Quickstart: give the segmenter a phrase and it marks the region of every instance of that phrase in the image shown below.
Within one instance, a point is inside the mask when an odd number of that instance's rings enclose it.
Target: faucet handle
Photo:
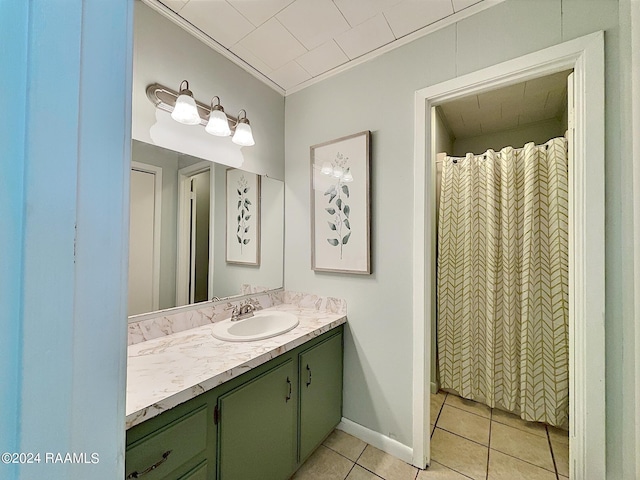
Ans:
[[[240,314],[252,313],[254,312],[256,308],[252,304],[247,302],[248,303],[246,303],[240,307]]]
[[[233,320],[237,320],[240,313],[241,306],[237,305],[233,305],[232,303],[228,302],[226,308],[225,306],[225,311],[227,311],[231,310],[231,319]]]
[[[254,310],[259,310],[262,308],[259,302],[254,298],[250,298],[245,301],[245,305],[250,305],[253,309]]]

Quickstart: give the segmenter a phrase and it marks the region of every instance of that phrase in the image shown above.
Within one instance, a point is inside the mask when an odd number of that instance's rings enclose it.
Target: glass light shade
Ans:
[[[327,161],[322,164],[321,171],[322,174],[328,175],[332,174],[333,170],[333,168],[330,162]]]
[[[239,120],[239,122],[236,126],[235,132],[233,136],[232,141],[236,144],[242,146],[252,146],[256,144],[253,138],[251,128],[249,124],[244,120]]]
[[[334,167],[332,175],[337,178],[340,178],[343,174],[343,170],[341,167],[337,166],[335,167]]]
[[[170,116],[177,122],[188,125],[195,125],[199,124],[201,120],[197,108],[195,101],[193,97],[187,89],[187,93],[183,90],[182,90],[176,101],[174,109]]]
[[[208,122],[205,128],[206,132],[213,135],[218,136],[229,136],[231,132],[229,126],[228,120],[225,114],[222,110],[214,108],[211,112],[209,118]]]

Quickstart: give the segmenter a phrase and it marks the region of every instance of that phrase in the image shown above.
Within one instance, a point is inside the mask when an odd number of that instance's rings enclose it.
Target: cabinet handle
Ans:
[[[308,378],[306,384],[307,387],[311,385],[312,377],[311,369],[310,368],[308,364],[306,367],[306,369],[308,373]]]
[[[169,456],[172,452],[172,449],[163,453],[162,457],[159,461],[147,468],[141,472],[135,471],[128,475],[126,478],[128,480],[142,477],[144,475],[153,471],[163,464],[167,460]]]
[[[288,376],[286,380],[286,381],[288,385],[288,394],[285,398],[286,402],[288,402],[292,397],[292,384]]]

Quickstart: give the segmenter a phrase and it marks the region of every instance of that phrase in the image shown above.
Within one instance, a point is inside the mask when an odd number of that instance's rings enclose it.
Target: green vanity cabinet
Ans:
[[[207,420],[211,417],[207,403],[198,398],[196,402],[188,402],[146,422],[127,432],[127,444],[125,462],[125,479],[143,478],[147,480],[183,479],[198,480],[207,478],[208,458],[214,458],[215,446],[209,440],[215,432],[211,427],[213,422]]]
[[[141,478],[148,480],[287,480],[340,421],[342,404],[343,327],[339,326],[219,386],[142,423],[127,430],[125,469],[125,478]]]
[[[220,480],[246,480],[287,479],[295,467],[296,445],[292,434],[295,430],[297,409],[296,378],[297,370],[293,359],[288,360],[256,378],[222,396],[218,400],[220,419],[218,427],[219,450],[218,463]]]
[[[188,472],[183,476],[178,479],[180,480],[207,480],[208,476],[207,475],[207,462],[205,461],[198,465]]]
[[[336,426],[340,422],[342,414],[342,389],[343,353],[342,334],[334,336],[304,351],[299,354],[300,390],[300,404],[299,425],[300,447],[299,461],[304,461]]]

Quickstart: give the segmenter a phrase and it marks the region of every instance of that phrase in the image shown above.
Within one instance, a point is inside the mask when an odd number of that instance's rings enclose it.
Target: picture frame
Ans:
[[[310,193],[311,197],[311,269],[318,272],[334,272],[356,274],[371,274],[370,233],[370,182],[369,178],[371,158],[370,147],[371,132],[367,130],[310,147],[311,171]]]
[[[226,173],[226,189],[225,193],[226,203],[226,234],[225,257],[227,263],[235,264],[260,266],[260,201],[261,177],[257,174],[234,168],[227,168]]]

